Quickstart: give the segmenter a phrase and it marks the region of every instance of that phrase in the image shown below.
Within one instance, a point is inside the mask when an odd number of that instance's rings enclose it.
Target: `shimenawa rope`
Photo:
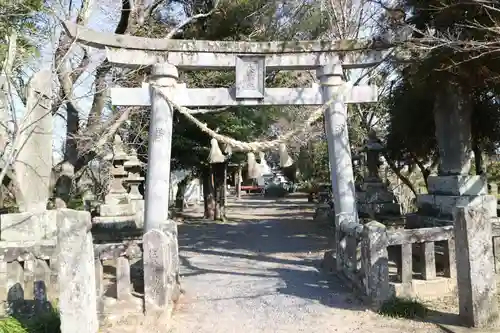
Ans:
[[[218,133],[211,129],[191,114],[191,110],[176,103],[163,92],[159,86],[153,86],[154,89],[170,104],[188,119],[196,125],[199,129],[218,141],[230,146],[239,151],[245,152],[255,152],[268,150],[276,148],[282,143],[286,143],[294,136],[303,133],[310,128],[312,124],[319,120],[327,108],[336,101],[338,96],[348,87],[348,83],[344,83],[332,98],[324,104],[312,112],[305,122],[297,128],[286,133],[277,139],[265,141],[243,142]]]

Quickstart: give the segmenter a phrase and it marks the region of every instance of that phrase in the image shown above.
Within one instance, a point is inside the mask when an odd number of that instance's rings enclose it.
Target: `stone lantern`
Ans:
[[[127,173],[124,168],[124,163],[128,160],[128,156],[124,150],[123,143],[119,135],[116,135],[113,144],[113,153],[105,157],[105,159],[112,162],[112,168],[110,174],[111,178],[110,183],[109,193],[106,195],[105,200],[106,204],[119,204],[126,203],[127,197],[127,191],[123,185],[123,180],[127,177]]]
[[[139,191],[140,184],[144,181],[144,177],[140,177],[140,173],[143,163],[138,159],[136,150],[132,149],[128,160],[124,164],[124,168],[128,175],[124,180],[127,185],[129,189],[128,198],[131,200],[141,200],[144,198]]]

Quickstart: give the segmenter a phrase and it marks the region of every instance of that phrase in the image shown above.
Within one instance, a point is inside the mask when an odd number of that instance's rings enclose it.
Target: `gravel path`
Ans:
[[[184,294],[174,315],[172,333],[281,332],[354,332],[388,333],[411,332],[443,332],[433,325],[404,320],[389,319],[364,309],[337,280],[328,279],[317,270],[327,244],[325,231],[316,226],[312,220],[312,206],[307,204],[305,199],[292,197],[276,201],[251,198],[231,203],[228,212],[229,222],[221,223],[189,219],[179,227],[182,266],[181,271]]]

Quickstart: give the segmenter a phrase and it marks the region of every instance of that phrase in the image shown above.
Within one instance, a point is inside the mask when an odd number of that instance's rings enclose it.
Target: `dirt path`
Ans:
[[[237,203],[232,202],[228,211],[230,222],[222,223],[189,219],[178,227],[182,266],[181,271],[184,294],[173,319],[172,333],[281,332],[358,332],[384,333],[409,332],[443,332],[434,325],[403,320],[390,319],[365,310],[338,281],[329,281],[318,269],[320,261],[327,246],[325,231],[318,228],[312,220],[312,206],[307,204],[305,199],[292,197],[276,201],[248,197]]]

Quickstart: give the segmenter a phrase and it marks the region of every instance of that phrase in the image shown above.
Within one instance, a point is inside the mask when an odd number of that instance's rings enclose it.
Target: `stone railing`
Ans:
[[[452,292],[456,285],[455,247],[453,226],[412,229],[400,229],[387,231],[389,259],[396,264],[395,278],[391,282],[393,293],[398,296],[409,296],[432,297]],[[437,273],[437,267],[441,268],[439,277]]]
[[[50,301],[54,301],[57,296],[58,289],[57,278],[57,268],[56,245],[55,241],[46,241],[36,244],[26,244],[18,245],[18,242],[0,242],[0,284],[2,284],[0,295],[0,299],[6,306],[2,308],[3,314],[17,316],[27,312],[34,313],[39,313],[40,311],[50,309]]]
[[[104,319],[104,292],[108,290],[108,294],[115,296],[118,301],[125,301],[131,299],[132,295],[132,279],[131,264],[135,261],[142,259],[142,245],[138,242],[122,242],[124,243],[101,244],[94,244],[95,271],[96,292],[97,302],[97,310],[101,319]],[[115,282],[109,289],[106,285],[104,270],[104,262],[111,261],[115,269],[114,276]]]
[[[456,284],[453,278],[456,277],[453,226],[416,229],[404,229],[388,230],[384,224],[373,221],[363,225],[354,223],[341,224],[340,230],[336,230],[336,251],[335,270],[341,273],[343,277],[355,287],[363,291],[368,298],[374,305],[378,305],[393,296],[425,296],[439,296],[444,290],[451,292]],[[443,273],[439,278],[436,273],[436,254],[439,259]],[[429,288],[427,282],[432,283],[433,288]],[[414,267],[413,261],[421,263]]]
[[[373,221],[363,225],[352,223],[337,223],[335,244],[336,249],[335,268],[338,274],[363,292],[374,305],[379,305],[394,296],[429,298],[458,292],[460,316],[465,324],[476,327],[484,327],[498,318],[494,256],[496,241],[500,236],[500,225],[491,221],[488,211],[465,206],[454,208],[454,225],[428,228],[389,230],[382,224]],[[324,267],[333,256],[326,253]]]
[[[60,315],[62,333],[73,333],[75,327],[85,327],[84,333],[97,333],[99,328],[99,319],[105,312],[103,298],[105,288],[104,261],[111,261],[116,270],[111,280],[116,280],[116,289],[108,294],[115,295],[118,301],[128,301],[132,294],[131,265],[133,261],[138,262],[144,274],[144,293],[138,315],[170,317],[174,303],[180,295],[177,231],[176,223],[172,221],[165,223],[161,230],[151,230],[144,235],[141,241],[129,241],[107,244],[94,244],[91,232],[91,218],[88,212],[65,209],[60,209],[55,212],[57,228],[57,239],[36,241],[31,243],[9,242],[0,242],[0,279],[4,284],[4,295],[0,295],[8,305],[7,309],[13,314],[17,311],[25,313],[27,304],[35,310],[50,308],[49,300],[57,302]]]
[[[354,222],[342,221],[343,216],[337,216],[337,221],[335,231],[336,256],[335,263],[335,267],[330,267],[343,275],[355,288],[362,290],[371,304],[378,306],[386,300],[386,296],[389,292],[388,275],[387,233],[384,225],[375,221],[362,225]],[[325,260],[332,256],[332,253],[325,253]]]

